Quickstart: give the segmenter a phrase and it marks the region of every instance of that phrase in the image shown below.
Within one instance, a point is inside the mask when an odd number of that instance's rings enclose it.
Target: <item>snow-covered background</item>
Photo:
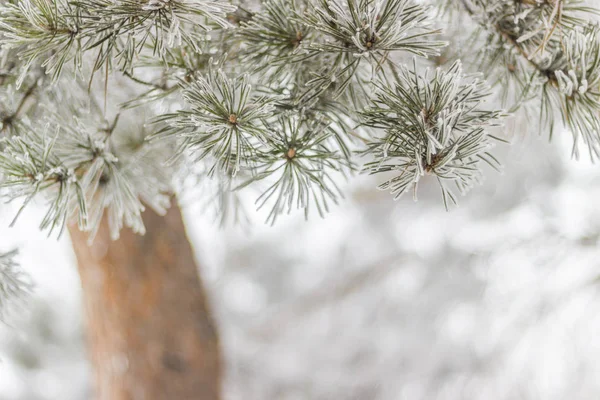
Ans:
[[[375,191],[373,178],[359,176],[347,189],[347,199],[324,220],[315,215],[306,223],[301,215],[280,221],[273,229],[256,222],[250,229],[217,227],[191,200],[186,206],[187,224],[216,310],[227,362],[226,394],[228,400],[334,400],[597,399],[600,394],[600,300],[598,288],[600,265],[600,170],[597,165],[569,159],[569,143],[552,143],[516,128],[513,145],[501,148],[501,157],[506,167],[503,175],[488,171],[486,182],[461,201],[461,207],[445,212],[435,182],[422,185],[418,204],[407,197],[395,203],[387,193]],[[89,398],[90,369],[86,360],[82,327],[81,292],[68,237],[49,239],[36,229],[43,210],[30,207],[14,229],[6,228],[16,208],[3,205],[0,214],[0,251],[20,247],[20,261],[38,285],[28,309],[8,326],[0,326],[0,400],[81,400]]]

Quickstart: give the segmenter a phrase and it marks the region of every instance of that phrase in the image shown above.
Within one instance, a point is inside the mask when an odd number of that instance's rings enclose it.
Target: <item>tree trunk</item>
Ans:
[[[219,342],[205,292],[201,282],[192,249],[187,238],[179,207],[175,203],[164,218],[147,209],[143,216],[147,231],[145,236],[136,235],[130,229],[123,229],[119,241],[111,241],[107,221],[105,217],[92,245],[88,246],[86,235],[73,226],[69,228],[77,260],[83,291],[87,324],[87,338],[95,377],[96,399],[101,400],[220,400],[221,386],[221,366]]]

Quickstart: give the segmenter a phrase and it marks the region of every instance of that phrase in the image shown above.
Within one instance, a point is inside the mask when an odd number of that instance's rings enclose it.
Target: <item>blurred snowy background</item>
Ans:
[[[347,199],[323,220],[314,215],[306,223],[300,215],[280,221],[273,229],[254,222],[249,231],[236,227],[221,229],[191,202],[186,207],[188,228],[216,311],[227,361],[226,398],[230,400],[332,400],[597,399],[600,395],[600,301],[598,286],[600,259],[600,169],[584,161],[571,161],[568,139],[547,144],[545,139],[521,132],[499,154],[506,167],[503,175],[488,171],[486,182],[463,199],[460,207],[445,212],[435,181],[422,186],[418,204],[407,196],[395,203],[387,193],[376,191],[371,177],[359,177],[346,189]],[[82,328],[81,291],[67,234],[57,243],[36,229],[42,210],[30,207],[14,229],[6,228],[16,208],[3,205],[0,214],[0,251],[20,247],[20,262],[38,284],[29,308],[7,326],[0,326],[0,400],[82,400],[90,397],[89,374]]]

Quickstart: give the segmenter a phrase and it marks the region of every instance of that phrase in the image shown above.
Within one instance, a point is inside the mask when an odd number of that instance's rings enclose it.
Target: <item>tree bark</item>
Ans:
[[[143,218],[148,232],[142,237],[125,228],[118,241],[111,241],[107,221],[105,217],[92,246],[87,245],[87,236],[74,226],[69,227],[82,285],[87,325],[87,337],[91,360],[95,375],[96,399],[102,400],[218,400],[221,396],[221,361],[218,337],[190,244],[187,237],[179,208],[174,204],[164,218],[150,210],[144,211]]]

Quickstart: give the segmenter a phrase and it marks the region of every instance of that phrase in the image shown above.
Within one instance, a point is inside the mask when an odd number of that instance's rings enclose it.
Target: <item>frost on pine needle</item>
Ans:
[[[273,115],[275,97],[254,94],[248,75],[229,78],[222,69],[210,69],[207,74],[197,77],[193,82],[184,85],[182,95],[190,109],[160,116],[155,122],[166,124],[163,128],[157,131],[152,138],[162,138],[174,136],[181,140],[179,154],[189,150],[196,161],[207,160],[212,164],[212,169],[234,175],[240,170],[242,163],[250,157],[256,146],[268,136],[269,132],[264,119]]]
[[[383,58],[385,52],[394,51],[407,51],[422,57],[437,54],[444,43],[432,40],[432,36],[438,32],[430,27],[430,18],[427,8],[406,0],[393,1],[389,0],[321,0],[306,12],[303,19],[306,24],[325,35],[325,39],[313,46],[321,51],[362,55],[370,55],[379,60]]]
[[[394,80],[380,82],[372,106],[363,112],[364,124],[383,132],[369,144],[366,153],[374,159],[364,166],[370,174],[391,173],[395,175],[378,187],[384,190],[389,190],[396,199],[411,189],[416,200],[418,184],[424,176],[434,176],[439,183],[446,209],[450,203],[458,204],[451,187],[454,186],[462,195],[482,179],[481,164],[486,163],[497,169],[500,163],[488,152],[497,138],[490,134],[490,128],[497,126],[501,111],[486,111],[481,104],[491,93],[486,83],[477,78],[463,75],[461,64],[457,61],[446,72],[439,68],[430,77],[429,70],[422,76],[417,71],[416,66],[411,70],[404,66],[399,67]]]
[[[79,226],[84,227],[86,216],[86,210],[83,190],[72,165],[65,163],[61,158],[55,147],[60,133],[60,128],[47,125],[35,128],[28,126],[25,132],[20,135],[7,138],[2,141],[3,150],[0,154],[0,167],[2,171],[0,178],[0,188],[4,189],[4,194],[9,200],[24,199],[20,210],[15,218],[14,223],[25,206],[39,193],[43,193],[47,196],[48,204],[47,212],[40,225],[40,229],[48,229],[50,233],[57,228],[61,234],[67,221],[77,208],[79,217]]]
[[[21,76],[21,81],[30,66],[39,60],[56,82],[67,63],[72,62],[76,70],[81,69],[84,52],[92,52],[95,58],[94,71],[114,63],[124,70],[131,70],[136,57],[146,51],[156,56],[163,57],[168,49],[186,43],[198,51],[197,43],[201,42],[201,33],[216,27],[224,28],[230,26],[225,14],[235,11],[236,7],[228,3],[213,1],[164,0],[151,0],[147,2],[100,0],[82,0],[78,1],[56,0],[50,2],[43,0],[24,0],[17,3],[0,3],[0,43],[18,49],[20,58],[26,63]]]
[[[169,204],[167,171],[163,171],[160,176],[157,168],[164,160],[164,149],[162,158],[152,158],[152,152],[145,145],[131,150],[118,141],[118,132],[114,132],[115,124],[100,124],[84,115],[82,119],[74,117],[69,121],[53,115],[43,127],[28,125],[23,134],[2,140],[3,150],[0,154],[0,167],[3,172],[0,181],[0,188],[6,189],[4,194],[11,200],[24,198],[21,210],[39,193],[45,195],[47,202],[47,212],[40,225],[41,230],[47,229],[50,235],[56,228],[61,235],[65,227],[74,218],[78,221],[79,229],[91,231],[93,237],[104,213],[107,214],[112,237],[116,239],[123,226],[131,227],[135,232],[144,233],[144,227],[141,216],[146,204],[151,206],[158,212],[164,213]],[[146,144],[143,138],[140,143]]]
[[[270,76],[276,77],[280,75],[284,76],[295,73],[297,68],[301,66],[302,61],[313,56],[307,49],[307,45],[314,40],[314,31],[296,17],[308,6],[301,0],[270,0],[263,3],[263,10],[253,15],[251,19],[241,22],[238,34],[241,39],[243,47],[243,55],[242,60],[254,66],[259,71],[268,70]]]
[[[344,96],[354,104],[362,104],[361,100],[369,95],[370,79],[389,62],[391,52],[406,52],[425,57],[438,54],[444,43],[433,39],[438,31],[431,28],[431,14],[427,7],[405,0],[319,0],[311,4],[301,16],[301,21],[315,32],[315,40],[307,47],[315,58],[324,57],[327,61],[322,69],[315,72],[313,78],[306,83],[312,92],[320,94],[333,87],[337,97]],[[361,92],[360,97],[355,93]]]
[[[266,139],[265,146],[260,148],[253,157],[252,177],[237,188],[241,189],[255,182],[265,181],[266,187],[256,201],[258,208],[271,207],[266,222],[273,225],[279,215],[290,212],[294,209],[303,209],[306,217],[312,207],[316,208],[319,215],[323,216],[329,209],[329,203],[337,204],[338,200],[343,196],[336,183],[335,174],[341,175],[343,169],[349,167],[344,159],[335,149],[335,132],[325,123],[307,120],[302,114],[283,114],[271,126],[272,133]]]
[[[27,74],[24,78],[24,83],[20,89],[16,86],[15,81],[19,72],[19,66],[15,59],[18,53],[0,45],[0,136],[11,136],[19,133],[19,127],[21,120],[32,114],[36,107],[35,95],[41,89],[42,83],[41,75],[39,70]]]
[[[171,181],[174,168],[164,165],[173,147],[167,145],[159,146],[146,140],[149,135],[143,126],[133,124],[121,129],[114,129],[104,141],[105,151],[115,156],[113,159],[91,166],[83,177],[88,203],[89,222],[86,230],[91,232],[92,239],[95,235],[103,217],[107,218],[112,239],[117,239],[122,228],[127,226],[137,233],[144,234],[145,228],[142,218],[142,212],[148,207],[163,216],[169,207],[172,192]]]
[[[475,52],[483,61],[482,65],[491,79],[497,82],[505,105],[515,110],[523,108],[533,121],[538,120],[540,131],[546,131],[551,138],[557,125],[564,125],[574,136],[573,157],[579,158],[579,143],[586,145],[591,159],[600,157],[600,123],[598,117],[600,109],[598,78],[600,74],[600,42],[598,38],[599,27],[585,17],[598,13],[597,9],[586,6],[584,2],[577,0],[550,1],[474,0],[461,0],[460,5],[480,26],[478,36],[483,37],[483,45],[480,52]]]
[[[578,156],[578,143],[580,139],[588,148],[591,159],[600,157],[600,32],[600,28],[595,25],[572,30],[563,41],[563,51],[556,56],[551,65],[553,75],[550,79],[551,87],[547,94],[553,95],[552,107],[560,113],[564,125],[568,127],[574,136],[573,155]]]
[[[21,119],[27,112],[31,105],[31,101],[36,89],[36,84],[32,83],[27,89],[22,92],[17,91],[13,85],[7,85],[3,93],[0,93],[0,135],[9,136],[17,135],[19,132],[19,127]]]

